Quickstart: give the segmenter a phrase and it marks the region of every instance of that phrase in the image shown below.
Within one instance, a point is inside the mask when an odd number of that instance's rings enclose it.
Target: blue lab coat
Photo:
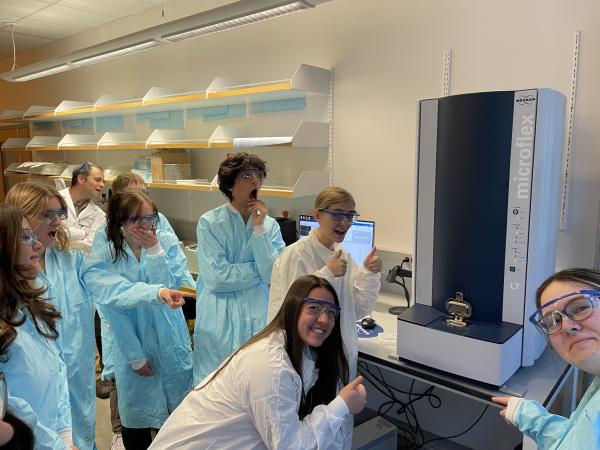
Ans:
[[[36,442],[36,449],[66,449],[65,441],[57,433],[62,430],[71,428],[71,415],[66,368],[53,341],[45,338],[38,333],[28,314],[23,325],[16,327],[17,337],[10,345],[6,360],[0,360],[0,371],[4,372],[8,388],[8,409],[15,415],[27,423],[33,430]]]
[[[516,409],[515,422],[521,432],[533,439],[541,450],[563,450],[596,449],[600,448],[600,376],[595,378],[572,415],[568,418],[562,416],[551,414],[538,402],[530,400],[522,400]]]
[[[58,324],[59,336],[57,344],[66,365],[73,423],[73,443],[79,450],[94,449],[95,437],[96,402],[95,397],[95,354],[96,354],[93,301],[103,304],[118,302],[121,307],[133,307],[140,303],[146,303],[151,299],[158,304],[157,293],[161,285],[132,284],[127,280],[111,272],[111,265],[100,259],[86,256],[82,251],[76,250],[61,251],[55,248],[51,248],[45,251],[45,273],[40,271],[37,282],[48,286],[47,297],[62,314],[62,319]],[[168,307],[162,304],[157,306]]]
[[[196,385],[218,366],[226,357],[265,326],[267,310],[268,290],[273,264],[285,246],[278,223],[267,215],[263,224],[263,232],[255,231],[251,219],[244,223],[241,214],[228,203],[206,213],[200,217],[197,227],[197,256],[199,271],[196,286],[197,293],[196,316],[194,335],[194,384]]]
[[[114,379],[114,370],[111,351],[113,343],[112,331],[109,324],[105,318],[102,311],[102,307],[98,305],[97,309],[101,322],[102,358],[103,367],[102,374],[102,379]],[[104,221],[97,230],[92,246],[92,252],[95,253],[102,249],[107,244],[106,227],[106,221]],[[163,214],[159,212],[159,221],[156,226],[157,231],[167,231],[171,233],[176,234],[168,220]],[[193,284],[189,286],[194,287]]]
[[[143,305],[133,309],[124,309],[105,304],[101,310],[109,323],[114,337],[112,353],[115,375],[118,391],[119,411],[122,425],[129,428],[160,428],[168,416],[179,404],[192,387],[192,362],[190,340],[182,309],[175,310],[159,305]],[[151,257],[144,248],[139,262],[129,246],[125,243],[127,258],[121,258],[112,265],[112,270],[130,280],[165,284],[171,288],[175,288],[193,283],[192,277],[187,269],[185,257],[175,234],[159,231],[157,236],[162,248],[162,253]],[[150,363],[154,374],[148,377],[141,376],[134,372],[131,362],[145,360]],[[107,261],[112,262],[111,247],[111,242],[96,254]]]

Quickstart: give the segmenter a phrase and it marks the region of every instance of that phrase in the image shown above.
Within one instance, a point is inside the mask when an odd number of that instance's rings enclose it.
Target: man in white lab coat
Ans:
[[[71,187],[61,190],[60,193],[66,202],[68,210],[67,218],[64,222],[68,227],[69,240],[78,247],[79,247],[90,251],[97,228],[105,221],[105,213],[93,201],[100,199],[104,185],[104,173],[102,168],[88,161],[86,161],[79,167],[73,171]]]

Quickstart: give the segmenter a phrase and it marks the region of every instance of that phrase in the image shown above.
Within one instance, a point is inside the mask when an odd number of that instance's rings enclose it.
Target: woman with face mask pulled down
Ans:
[[[562,358],[570,364],[594,376],[592,383],[579,403],[578,407],[569,418],[551,414],[538,402],[515,397],[492,397],[493,401],[504,406],[500,414],[508,423],[518,427],[520,431],[534,440],[540,450],[600,449],[600,272],[591,269],[577,268],[560,271],[543,282],[537,291],[537,309],[530,319]]]
[[[118,390],[118,400],[123,442],[127,449],[146,449],[151,443],[152,429],[160,428],[169,415],[192,388],[192,354],[188,329],[182,311],[163,308],[158,305],[144,304],[132,309],[123,309],[113,305],[104,305],[102,310],[112,329],[114,340],[112,351],[114,371]],[[147,195],[139,191],[117,193],[109,202],[106,227],[107,245],[95,254],[111,264],[111,270],[133,282],[160,283],[175,287],[192,286],[193,280],[187,268],[187,261],[176,235],[166,231],[156,231],[159,216],[156,206]]]
[[[75,446],[81,450],[93,449],[95,445],[95,426],[96,412],[95,389],[95,365],[94,304],[116,304],[124,308],[153,303],[162,308],[169,309],[163,302],[169,303],[174,307],[182,306],[182,293],[163,288],[159,282],[151,285],[141,282],[133,282],[114,272],[110,263],[91,256],[80,250],[70,248],[63,221],[67,213],[65,201],[54,188],[36,183],[27,182],[17,184],[9,192],[5,202],[22,210],[41,243],[37,282],[47,287],[46,296],[62,315],[62,319],[57,325],[59,333],[57,344],[66,365],[73,423],[73,439]]]
[[[72,447],[71,417],[66,367],[55,345],[58,336],[57,323],[61,315],[45,298],[45,287],[36,287],[35,281],[39,267],[39,253],[41,245],[21,210],[5,204],[0,204],[0,369],[4,374],[8,388],[8,411],[26,423],[33,430],[36,449],[63,449]]]
[[[298,279],[291,285],[280,310],[272,322],[244,344],[189,394],[160,430],[151,448],[165,450],[187,450],[202,448],[237,449],[343,449],[343,425],[350,420],[350,414],[357,414],[366,405],[366,392],[360,376],[348,384],[348,367],[341,343],[340,318],[340,303],[335,291],[328,281],[308,274]]]

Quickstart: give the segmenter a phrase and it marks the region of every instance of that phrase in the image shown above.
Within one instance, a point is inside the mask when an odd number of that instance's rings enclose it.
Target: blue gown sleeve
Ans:
[[[286,246],[282,238],[279,225],[276,221],[270,218],[266,218],[264,225],[265,233],[258,233],[254,231],[250,240],[250,244],[252,251],[260,277],[265,284],[269,284],[271,280],[271,276],[273,265],[279,255]]]
[[[92,244],[91,249],[92,253],[97,253],[103,248],[107,245],[106,226],[106,221],[104,221],[96,231]]]
[[[549,413],[540,403],[532,400],[522,400],[516,412],[515,419],[515,423],[521,432],[534,440],[541,450],[549,448],[566,433],[570,420],[562,416]]]
[[[57,418],[57,430],[59,431],[65,429],[72,429],[72,420],[67,375],[66,367],[61,360],[60,369],[60,375],[58,380],[59,384],[59,389],[58,393],[59,395],[57,407],[58,411]]]
[[[204,286],[208,289],[215,292],[233,292],[250,288],[259,284],[261,279],[255,262],[234,263],[228,260],[228,256],[222,244],[216,237],[211,229],[211,225],[205,217],[201,217],[197,227],[197,237],[198,245],[196,254],[200,270],[200,277]]]
[[[157,296],[159,289],[163,287],[161,284],[149,284],[138,282],[131,282],[118,274],[110,267],[113,265],[97,256],[92,256],[84,257],[82,253],[78,252],[80,256],[78,262],[79,272],[79,276],[88,293],[94,302],[103,305],[112,305],[123,308],[133,308],[141,304],[156,303],[161,303]]]
[[[178,238],[173,234],[162,230],[158,235],[162,250],[160,254],[152,256],[144,253],[141,262],[144,270],[148,276],[148,280],[155,283],[162,283],[171,288],[178,288],[184,285],[194,287],[195,283],[187,267],[187,259],[181,248]]]
[[[47,450],[66,449],[65,441],[59,436],[57,432],[44,426],[39,422],[35,413],[27,401],[18,397],[13,397],[9,395],[8,400],[8,409],[12,414],[26,423],[31,429],[34,434],[35,440],[35,448],[41,450]]]
[[[135,360],[147,359],[136,331],[135,322],[136,322],[135,311],[111,307],[101,309],[104,315],[111,327],[114,342],[123,355],[124,359],[130,363]]]

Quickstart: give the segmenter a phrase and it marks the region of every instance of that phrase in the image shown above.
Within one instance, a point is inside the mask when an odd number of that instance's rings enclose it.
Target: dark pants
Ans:
[[[146,450],[150,445],[152,441],[152,428],[127,428],[122,425],[121,430],[123,442],[126,450]]]
[[[95,327],[95,336],[96,344],[99,356],[100,371],[102,371],[104,366],[103,364],[102,357],[102,351],[101,328],[101,320],[96,310],[95,313],[94,321]]]
[[[111,421],[112,429],[113,433],[121,433],[122,431],[118,407],[118,402],[117,387],[115,381],[111,379],[111,389],[109,398],[110,400]]]

